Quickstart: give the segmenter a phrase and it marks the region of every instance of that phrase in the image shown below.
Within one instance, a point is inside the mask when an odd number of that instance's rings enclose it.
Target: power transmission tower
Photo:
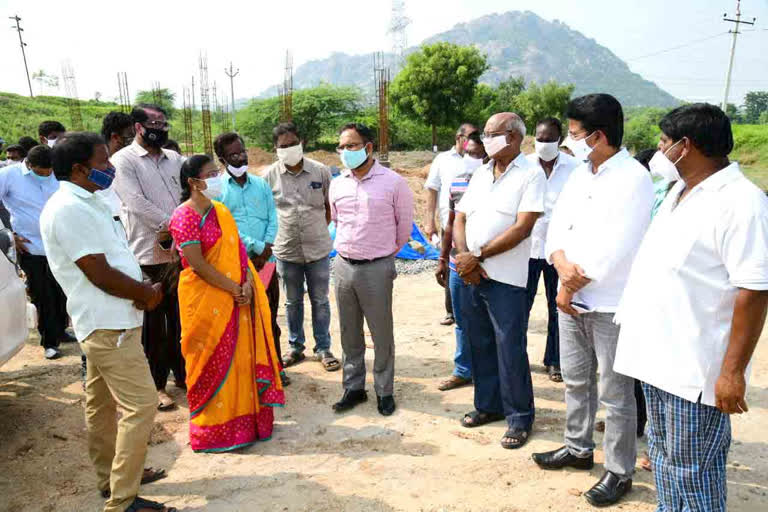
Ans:
[[[753,17],[751,22],[741,20],[740,0],[737,0],[736,15],[735,19],[727,18],[727,12],[723,16],[723,21],[734,23],[735,25],[734,29],[728,31],[733,35],[728,68],[727,70],[726,77],[723,100],[720,108],[725,112],[727,108],[734,59],[737,37],[740,34],[739,29],[739,25],[754,25],[757,19]]]
[[[232,124],[232,130],[236,132],[235,112],[235,108],[234,83],[234,79],[239,73],[239,69],[234,69],[232,61],[230,63],[229,69],[225,69],[225,74],[230,78],[231,92],[231,98],[232,110],[231,114]]]
[[[191,103],[191,95],[189,90],[185,87],[183,89],[183,116],[184,124],[185,146],[185,154],[188,156],[194,153],[193,129]]]
[[[392,49],[394,55],[393,58],[392,67],[396,73],[402,68],[405,51],[407,47],[407,28],[412,21],[405,14],[405,0],[392,0],[391,18],[388,32],[391,37],[393,46]]]
[[[13,28],[17,31],[18,35],[24,63],[26,75],[28,83],[29,91],[30,98],[34,97],[33,95],[27,61],[25,51],[26,43],[24,43],[21,32],[24,32],[20,25],[21,18],[17,15],[8,18],[14,20],[16,24]]]
[[[208,73],[207,56],[200,54],[200,86],[201,102],[202,120],[203,134],[204,150],[209,156],[213,156],[213,148],[211,130],[211,116],[209,99],[208,78]]]
[[[123,72],[118,72],[118,82],[120,98],[120,103],[121,109],[124,113],[128,113],[131,111],[131,107],[132,101],[128,90],[127,73]]]
[[[291,50],[287,50],[285,63],[283,84],[280,90],[280,118],[281,122],[287,122],[292,121],[292,104],[293,82],[293,59]]]
[[[79,101],[77,93],[75,77],[73,69],[69,62],[65,62],[62,66],[62,73],[65,89],[65,93],[67,97],[67,102],[69,109],[71,121],[71,127],[73,131],[84,131]]]

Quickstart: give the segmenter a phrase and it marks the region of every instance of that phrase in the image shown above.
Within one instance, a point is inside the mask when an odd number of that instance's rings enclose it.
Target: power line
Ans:
[[[733,34],[729,60],[729,64],[727,69],[723,100],[721,106],[722,111],[726,111],[731,80],[737,37],[740,34],[739,29],[740,24],[754,26],[757,18],[753,18],[751,22],[741,20],[740,0],[737,0],[736,15],[736,19],[731,19],[727,18],[727,13],[723,15],[723,21],[735,24],[735,28],[728,32]]]
[[[670,52],[697,44],[706,41],[717,38],[724,35],[728,35],[729,31],[725,31],[713,35],[698,39],[685,43],[666,49],[658,51],[652,53],[629,59],[627,59],[627,62],[630,62],[647,58],[659,55]]]
[[[21,32],[24,32],[20,25],[21,18],[17,15],[8,18],[15,21],[16,25],[15,27],[10,27],[17,31],[24,62],[26,75],[28,83],[29,89],[30,99],[33,95],[31,84],[25,52],[25,46],[28,46],[23,41]]]

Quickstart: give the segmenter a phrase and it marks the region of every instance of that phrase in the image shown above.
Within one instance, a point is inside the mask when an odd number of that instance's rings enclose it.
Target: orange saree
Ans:
[[[178,290],[182,329],[181,346],[186,363],[190,426],[190,443],[193,451],[218,452],[236,449],[271,437],[273,425],[273,407],[284,405],[284,395],[279,375],[281,368],[273,347],[269,307],[265,291],[240,241],[235,221],[224,205],[214,201],[214,206],[202,217],[189,207],[181,206],[174,213],[171,223],[171,230],[179,250],[191,243],[201,243],[204,258],[221,273],[244,284],[249,270],[254,277],[254,297],[251,305],[238,306],[230,293],[208,284],[189,267],[183,258]]]

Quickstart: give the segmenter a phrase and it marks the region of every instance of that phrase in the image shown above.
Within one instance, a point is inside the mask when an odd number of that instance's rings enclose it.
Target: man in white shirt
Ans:
[[[637,418],[633,379],[612,371],[619,329],[612,321],[625,285],[632,261],[649,223],[653,199],[653,187],[648,171],[621,146],[623,135],[623,111],[618,101],[608,94],[592,94],[572,100],[568,107],[569,135],[565,143],[584,164],[575,169],[562,191],[551,217],[545,251],[548,261],[554,265],[561,282],[556,304],[564,314],[559,317],[562,374],[566,387],[566,407],[565,446],[550,452],[533,454],[534,461],[544,469],[576,468],[591,469],[593,465],[595,415],[599,402],[606,408],[606,426],[604,438],[605,474],[584,496],[593,507],[614,504],[631,489],[636,456],[636,428]]]
[[[648,410],[650,455],[657,487],[659,510],[683,510],[717,512],[726,510],[726,461],[731,439],[730,415],[746,412],[745,389],[750,360],[764,325],[768,300],[768,199],[727,157],[734,145],[729,119],[717,106],[695,103],[674,109],[660,121],[661,139],[651,166],[668,168],[680,178],[659,208],[636,257],[617,317],[621,327],[614,370],[643,381]]]
[[[469,134],[477,131],[476,127],[470,123],[463,123],[456,132],[455,143],[454,147],[437,155],[431,164],[425,187],[428,193],[427,204],[427,219],[425,225],[425,233],[427,240],[431,242],[433,237],[437,232],[435,221],[435,211],[439,211],[441,238],[448,222],[450,189],[453,178],[464,169],[464,155]],[[452,325],[455,321],[450,291],[449,287],[445,287],[445,302],[446,316],[440,323],[447,326]]]
[[[160,286],[143,282],[140,266],[129,247],[122,228],[112,217],[109,206],[96,192],[110,187],[114,178],[114,169],[109,162],[107,147],[102,138],[95,133],[73,132],[59,138],[53,152],[53,169],[61,186],[44,207],[40,219],[41,237],[52,272],[68,297],[67,306],[77,338],[87,356],[88,374],[85,406],[89,454],[96,470],[99,490],[109,498],[104,507],[105,512],[172,510],[137,497],[155,411],[155,393],[153,381],[141,345],[142,310],[151,310],[163,300]],[[117,421],[117,405],[122,413]]]
[[[483,145],[492,161],[476,170],[457,209],[453,235],[457,251],[456,264],[458,275],[470,286],[459,295],[457,302],[470,346],[474,393],[475,410],[463,416],[462,425],[469,428],[506,418],[508,428],[501,441],[503,448],[514,449],[522,447],[528,440],[534,420],[533,390],[526,347],[525,324],[527,305],[526,290],[531,231],[544,206],[546,177],[540,168],[531,165],[519,149],[526,133],[525,126],[520,117],[512,113],[500,113],[491,117],[485,125]]]
[[[548,312],[548,319],[546,347],[543,361],[550,379],[555,382],[562,382],[560,363],[558,317],[556,301],[558,281],[557,273],[554,267],[546,261],[545,248],[546,236],[552,212],[562,189],[573,171],[581,162],[559,150],[563,137],[561,120],[553,117],[540,120],[537,124],[535,136],[535,152],[527,157],[531,164],[541,168],[547,177],[544,213],[538,218],[531,234],[531,253],[529,263],[527,290],[528,294],[528,319],[534,303],[540,279],[543,274]]]

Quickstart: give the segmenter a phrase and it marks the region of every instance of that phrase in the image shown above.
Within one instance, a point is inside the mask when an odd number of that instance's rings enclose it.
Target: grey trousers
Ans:
[[[374,349],[374,387],[378,396],[393,395],[395,353],[393,327],[392,305],[393,299],[393,282],[396,277],[394,257],[387,258],[371,263],[354,266],[338,256],[334,263],[335,292],[339,314],[340,331],[343,354],[343,386],[345,390],[364,390],[366,377],[365,356],[364,318],[367,323],[373,339]]]
[[[636,434],[637,415],[633,379],[617,373],[613,370],[619,327],[613,323],[613,313],[588,313],[575,316],[560,314],[559,321],[561,369],[565,385],[566,412],[565,444],[574,456],[587,457],[595,448],[593,437],[595,418],[599,402],[606,410],[606,425],[604,437],[605,469],[623,477],[629,477],[633,474],[636,458]]]

